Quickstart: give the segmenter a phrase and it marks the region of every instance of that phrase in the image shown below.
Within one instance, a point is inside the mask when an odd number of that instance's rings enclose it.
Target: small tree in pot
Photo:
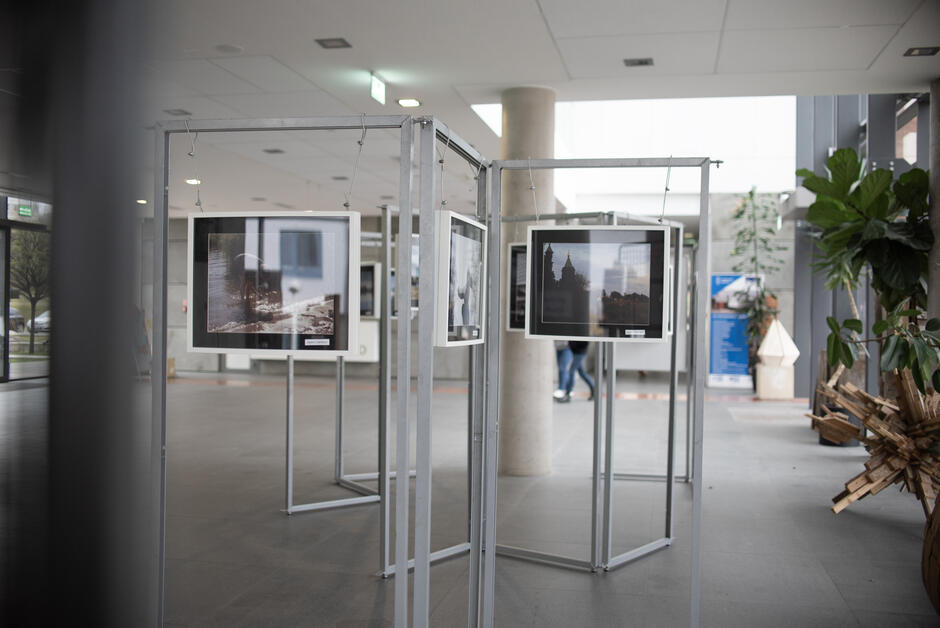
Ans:
[[[778,254],[787,248],[775,241],[774,237],[779,230],[780,218],[777,204],[757,196],[756,188],[752,187],[746,196],[742,196],[731,217],[736,225],[735,244],[729,256],[739,259],[732,267],[735,272],[746,272],[765,279],[758,284],[757,294],[748,294],[743,301],[746,305],[736,310],[746,315],[747,321],[745,330],[748,338],[749,369],[752,376],[752,382],[756,383],[755,370],[758,348],[770,324],[779,313],[777,297],[766,287],[766,277],[780,269],[785,261]]]

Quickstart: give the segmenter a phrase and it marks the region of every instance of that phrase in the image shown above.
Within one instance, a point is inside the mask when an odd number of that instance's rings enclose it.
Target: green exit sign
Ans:
[[[26,217],[32,217],[32,210],[31,206],[25,205],[18,205],[18,215]]]

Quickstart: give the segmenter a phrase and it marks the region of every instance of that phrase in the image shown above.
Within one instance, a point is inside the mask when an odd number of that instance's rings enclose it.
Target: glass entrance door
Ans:
[[[0,311],[4,312],[0,320],[0,382],[9,381],[9,333],[15,322],[10,311],[8,283],[9,241],[9,229],[0,227]]]
[[[7,347],[8,366],[7,375],[10,380],[48,376],[51,321],[49,275],[51,235],[43,228],[12,226],[9,231],[8,243],[9,251],[7,258],[9,266],[5,269],[4,276],[8,277],[9,315]]]

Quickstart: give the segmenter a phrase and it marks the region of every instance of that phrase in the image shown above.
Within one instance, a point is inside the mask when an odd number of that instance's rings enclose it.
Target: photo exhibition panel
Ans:
[[[559,339],[590,339],[614,341],[662,341],[667,337],[665,288],[669,285],[667,256],[669,232],[667,227],[603,226],[582,228],[562,227],[530,227],[528,242],[529,279],[526,306],[526,336],[552,337]]]
[[[359,214],[354,212],[322,212],[305,214],[248,214],[226,213],[190,215],[189,224],[189,303],[188,325],[190,350],[208,352],[274,352],[282,354],[310,351],[328,352],[343,355],[355,346],[360,313]]]

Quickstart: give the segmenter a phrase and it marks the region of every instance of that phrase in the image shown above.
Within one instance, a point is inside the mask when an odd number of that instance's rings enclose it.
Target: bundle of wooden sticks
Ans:
[[[835,388],[821,385],[816,391],[825,397],[824,416],[808,415],[813,421],[813,426],[823,438],[838,443],[845,443],[855,438],[864,444],[870,455],[863,471],[845,483],[845,490],[833,498],[832,509],[836,514],[863,497],[876,494],[892,484],[900,484],[900,488],[914,493],[921,502],[927,517],[932,512],[940,486],[940,394],[929,389],[927,396],[919,393],[909,371],[905,370],[898,374],[898,396],[895,402],[873,396],[849,383],[844,383]],[[850,422],[848,413],[862,422],[862,428]]]

